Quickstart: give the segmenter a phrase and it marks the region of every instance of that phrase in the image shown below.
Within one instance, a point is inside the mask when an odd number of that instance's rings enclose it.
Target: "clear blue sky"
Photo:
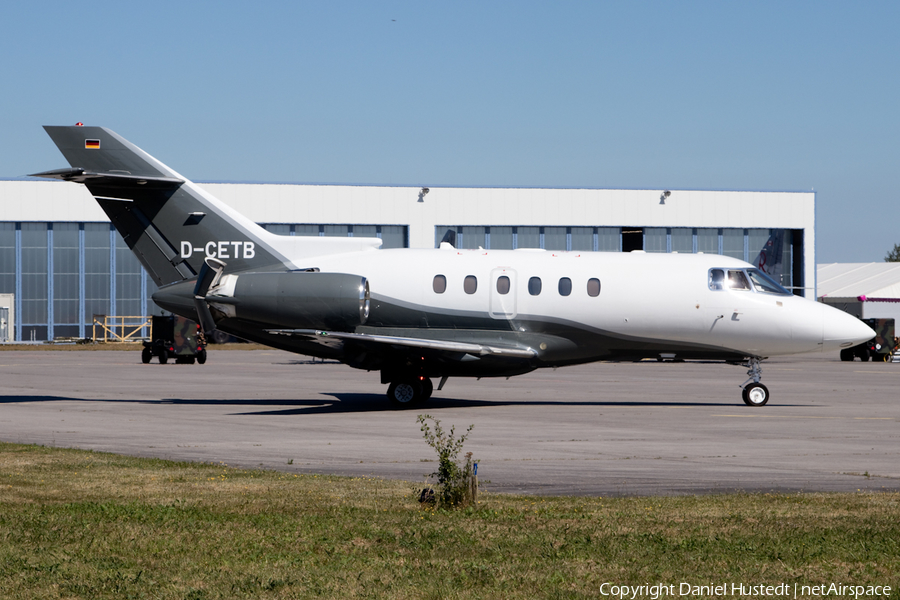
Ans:
[[[477,186],[782,190],[817,191],[818,262],[880,261],[900,238],[900,185],[900,2],[371,2],[8,2],[0,19],[0,110],[5,142],[0,148],[0,177],[13,177],[66,165],[40,126],[80,122],[110,127],[193,180]]]

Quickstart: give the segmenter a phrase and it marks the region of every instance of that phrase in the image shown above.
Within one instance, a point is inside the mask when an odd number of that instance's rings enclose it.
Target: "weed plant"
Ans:
[[[443,508],[464,508],[475,503],[477,492],[477,483],[475,477],[475,463],[472,458],[472,453],[467,453],[464,465],[460,466],[457,457],[474,426],[470,425],[464,434],[455,438],[455,426],[451,426],[449,432],[444,430],[440,420],[426,414],[417,416],[426,442],[435,450],[438,456],[438,470],[430,475],[438,480],[438,494],[432,498],[437,506]],[[428,423],[433,421],[433,426]]]

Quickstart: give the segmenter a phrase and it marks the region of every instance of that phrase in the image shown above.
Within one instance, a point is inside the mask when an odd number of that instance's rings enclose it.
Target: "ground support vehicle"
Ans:
[[[195,321],[179,316],[153,316],[152,321],[152,340],[143,342],[142,362],[147,365],[155,355],[160,364],[166,364],[170,358],[178,364],[204,364],[207,358],[206,341],[199,326]]]
[[[840,357],[842,361],[851,361],[857,357],[864,362],[868,360],[890,362],[894,351],[897,345],[897,338],[895,338],[895,322],[893,318],[886,318],[876,319],[863,319],[865,324],[872,328],[876,333],[876,337],[857,345],[840,351]]]

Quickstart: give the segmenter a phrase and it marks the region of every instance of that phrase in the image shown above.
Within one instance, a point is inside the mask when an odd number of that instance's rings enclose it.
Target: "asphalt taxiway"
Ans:
[[[611,496],[753,491],[817,491],[900,490],[900,363],[841,363],[836,353],[775,359],[763,363],[763,379],[773,395],[767,407],[751,408],[742,404],[739,386],[746,378],[744,368],[716,363],[602,363],[537,372],[510,379],[453,379],[428,402],[405,410],[391,409],[377,375],[274,350],[213,350],[206,365],[141,364],[138,351],[0,351],[0,440],[288,471],[380,476],[420,481],[435,468],[434,451],[425,444],[415,418],[427,412],[458,431],[476,425],[464,447],[480,460],[479,477],[485,490],[504,492]]]

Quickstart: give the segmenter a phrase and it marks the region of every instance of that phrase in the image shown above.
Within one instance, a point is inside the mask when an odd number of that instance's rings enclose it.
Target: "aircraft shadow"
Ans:
[[[81,401],[85,399],[64,397],[56,396],[0,396],[0,404],[7,403],[43,402],[54,401]]]
[[[166,405],[229,406],[258,407],[267,409],[231,413],[236,416],[247,416],[357,413],[424,410],[431,411],[445,409],[513,406],[604,407],[708,407],[747,408],[739,402],[630,401],[576,400],[572,401],[562,400],[474,400],[435,396],[426,402],[400,407],[391,405],[383,394],[367,393],[323,393],[323,398],[266,400],[252,399],[190,399],[168,398],[147,400],[143,399],[91,399],[54,396],[0,396],[0,403],[19,403],[61,401]],[[818,405],[801,405],[777,403],[765,409],[770,410],[781,408],[816,408]]]
[[[307,400],[290,402],[305,407],[282,410],[249,411],[235,414],[244,416],[261,415],[286,415],[351,413],[426,410],[430,411],[443,409],[515,406],[527,407],[532,406],[587,407],[709,407],[747,408],[741,402],[617,401],[586,401],[540,400],[517,401],[503,400],[475,400],[441,397],[434,396],[426,402],[400,407],[390,405],[383,394],[340,393],[334,394],[322,393],[334,398],[334,400]],[[799,407],[802,405],[778,404],[772,407]],[[812,404],[802,406],[812,408]]]

